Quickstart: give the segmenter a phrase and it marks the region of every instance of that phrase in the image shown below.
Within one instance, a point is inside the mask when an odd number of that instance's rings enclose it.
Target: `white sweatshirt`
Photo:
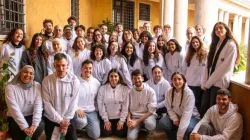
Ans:
[[[160,81],[159,81],[156,85],[153,79],[152,78],[146,82],[151,88],[153,88],[156,94],[157,100],[157,109],[165,107],[164,105],[165,103],[165,95],[167,91],[171,88],[171,86],[168,81],[164,78],[162,77]]]
[[[105,58],[104,59],[98,62],[99,61],[93,61],[93,72],[92,70],[93,77],[94,77],[102,84],[103,84],[107,81],[107,77],[109,72],[112,68],[111,63],[109,60],[110,59]]]
[[[174,53],[172,56],[170,52],[169,52],[165,55],[165,59],[167,70],[167,79],[171,84],[171,77],[174,72],[181,72],[181,68],[183,64],[184,58],[181,52],[174,52]]]
[[[137,119],[141,118],[144,114],[148,112],[155,113],[157,106],[157,102],[156,95],[155,91],[148,85],[149,84],[143,83],[143,87],[144,86],[142,91],[137,91],[135,87],[131,90],[129,101],[130,99],[129,106],[129,110],[131,114],[131,118],[133,119]]]
[[[64,40],[65,44],[66,42],[67,48],[66,52],[67,54],[69,50],[71,50],[75,40],[75,37],[74,39],[72,35],[72,38],[70,40],[66,39],[65,35],[64,37],[63,35],[62,40]]]
[[[23,46],[20,48],[15,48],[11,43],[11,42],[3,44],[0,47],[0,67],[4,66],[3,65],[3,63],[8,63],[10,59],[11,58],[15,59],[12,61],[15,61],[10,63],[13,64],[13,65],[15,69],[10,68],[13,73],[16,74],[19,72],[20,68],[20,62],[22,55],[23,51],[25,50],[25,46]]]
[[[135,46],[137,56],[142,60],[143,60],[143,57],[144,45],[143,43],[136,43]]]
[[[231,40],[228,40],[221,52],[218,58],[218,61],[215,67],[215,69],[213,73],[208,78],[208,73],[207,66],[206,66],[203,78],[203,86],[207,87],[205,88],[210,88],[211,86],[215,86],[221,88],[228,88],[230,83],[230,80],[233,75],[234,66],[237,56],[237,50],[236,45],[234,41],[230,39]],[[217,48],[216,53],[218,49],[219,48]]]
[[[42,103],[41,90],[41,86],[38,82],[34,82],[31,88],[27,90],[24,90],[19,84],[15,85],[10,84],[6,86],[5,91],[5,97],[8,109],[7,117],[8,116],[9,116],[13,118],[20,128],[22,130],[28,127],[30,127],[24,117],[28,116],[33,115],[32,121],[32,125],[39,126],[40,120],[41,122],[43,107]]]
[[[126,86],[120,84],[115,87],[117,88],[112,88],[110,84],[109,83],[104,85],[99,89],[97,100],[98,107],[99,113],[103,121],[106,122],[110,119],[120,119],[121,122],[125,122],[127,117],[128,111],[129,99],[129,95],[130,89]]]
[[[168,114],[170,118],[173,122],[179,120],[180,122],[179,127],[177,133],[177,140],[182,140],[187,128],[188,128],[191,118],[192,117],[200,118],[200,116],[196,107],[195,106],[195,98],[193,93],[191,89],[186,85],[185,85],[182,102],[180,107],[179,107],[181,100],[181,92],[183,91],[175,92],[174,91],[174,95],[173,104],[172,101],[172,92],[173,88],[172,88],[166,93],[165,100],[165,105],[167,109]]]
[[[48,62],[47,60],[47,65],[48,75],[52,74],[56,71],[54,67],[54,57],[56,54],[57,53],[52,53],[54,54],[49,55]],[[72,73],[74,73],[73,68],[72,61],[71,57],[67,54],[63,52],[67,57],[67,60],[69,65],[68,66],[68,70]]]
[[[93,77],[92,77],[87,81],[83,79],[81,78],[83,77],[78,77],[78,78],[80,82],[79,93],[78,106],[77,110],[80,109],[84,111],[85,112],[92,112],[96,110],[96,98],[98,91],[100,87],[100,82],[96,79]]]
[[[230,103],[229,106],[227,113],[221,116],[219,113],[219,110],[217,105],[212,106],[206,113],[202,119],[195,127],[193,131],[195,133],[197,133],[199,129],[201,124],[208,123],[212,123],[214,127],[215,131],[216,134],[214,136],[202,135],[202,136],[201,140],[241,140],[242,135],[243,131],[243,125],[242,116],[237,112],[238,110],[238,108],[236,104],[234,104]]]
[[[132,87],[131,76],[129,71],[128,68],[127,64],[124,57],[121,57],[117,55],[113,56],[110,56],[109,59],[111,63],[112,68],[114,68],[118,70],[122,76],[123,79],[126,84],[130,87]]]
[[[82,50],[84,51],[79,51],[79,53],[77,57],[74,55],[76,54],[74,50],[72,49],[68,51],[68,53],[72,60],[72,64],[74,73],[76,76],[81,76],[81,74],[82,62],[85,61],[85,60],[90,58],[90,53],[91,51],[87,49]]]
[[[118,42],[119,46],[122,46],[123,40],[122,41],[123,32],[122,30],[119,34],[118,32]]]
[[[144,65],[142,60],[139,58],[138,57],[134,63],[133,67],[131,66],[129,60],[127,62],[128,67],[130,74],[135,70],[138,69],[142,72],[143,72]]]
[[[79,91],[80,84],[78,79],[75,75],[71,73],[67,73],[65,77],[61,79],[56,76],[56,72],[44,78],[42,85],[43,100],[44,106],[44,116],[48,118],[51,121],[59,124],[62,120],[69,120],[73,118],[74,116],[78,101]]]
[[[186,60],[183,65],[182,72],[185,76],[187,81],[187,84],[190,86],[197,86],[201,87],[204,74],[204,73],[206,66],[206,60],[208,59],[203,59],[201,63],[199,61],[196,57],[197,57],[197,56],[196,52],[195,54],[191,60],[190,62],[190,66],[188,68],[187,65]]]

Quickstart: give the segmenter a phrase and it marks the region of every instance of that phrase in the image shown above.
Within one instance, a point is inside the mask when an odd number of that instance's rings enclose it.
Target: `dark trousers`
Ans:
[[[21,128],[19,126],[12,117],[8,117],[8,119],[9,133],[12,138],[12,140],[25,140],[26,136],[27,136],[23,130],[21,130]],[[40,121],[39,125],[35,131],[32,137],[32,140],[37,140],[38,138],[42,133],[44,129],[44,123],[42,119],[41,122]],[[26,116],[25,119],[27,122],[29,126],[29,128],[32,124],[32,119],[33,115],[29,115],[31,116]]]
[[[216,95],[218,90],[220,90],[220,88],[215,86],[213,86],[210,88],[205,90],[203,94],[202,99],[200,113],[201,117],[203,117],[207,110],[212,106],[216,104]]]
[[[106,137],[109,136],[113,135],[113,134],[118,137],[126,137],[127,133],[127,127],[126,122],[124,122],[123,129],[119,130],[117,130],[117,123],[118,123],[120,119],[111,119],[109,120],[111,124],[111,130],[109,131],[105,129],[104,128],[104,122],[102,119],[100,122],[101,132],[102,136]]]
[[[200,113],[201,103],[203,91],[200,86],[189,86],[189,88],[193,91],[195,98],[195,105],[197,108]]]
[[[60,124],[58,124],[54,122],[51,121],[45,117],[44,116],[45,128],[46,140],[51,140],[52,134],[54,130],[54,127],[60,127]],[[65,136],[65,140],[77,140],[77,135],[76,133],[75,120],[73,119],[70,120],[70,125],[68,127],[67,134]]]

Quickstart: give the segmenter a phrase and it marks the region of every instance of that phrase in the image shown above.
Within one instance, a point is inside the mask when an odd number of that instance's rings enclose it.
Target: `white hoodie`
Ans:
[[[66,76],[62,78],[61,79],[56,76],[56,73],[50,75],[44,78],[42,85],[43,100],[44,106],[44,116],[48,118],[50,121],[55,122],[59,124],[62,120],[69,120],[73,118],[74,116],[78,101],[79,92],[79,88],[80,86],[78,78],[73,74],[69,72],[68,72]]]
[[[202,119],[195,127],[193,131],[193,133],[197,133],[197,132],[199,129],[201,124],[206,123],[212,123],[214,127],[215,131],[216,134],[214,136],[202,135],[202,136],[201,140],[241,140],[243,130],[243,126],[242,117],[237,111],[238,111],[238,108],[236,104],[234,104],[230,103],[229,106],[227,113],[221,116],[220,114],[219,116],[219,110],[217,105],[212,106],[206,113],[204,117]]]

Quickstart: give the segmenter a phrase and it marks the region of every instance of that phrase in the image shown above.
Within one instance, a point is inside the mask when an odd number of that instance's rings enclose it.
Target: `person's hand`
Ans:
[[[31,136],[32,135],[33,135],[37,128],[38,127],[33,125],[32,126],[31,125],[29,129],[30,129]]]
[[[119,130],[123,129],[124,122],[119,121],[117,124],[117,130]]]
[[[67,120],[62,120],[60,123],[60,127],[63,128],[67,128],[70,124],[71,123]]]
[[[191,133],[190,136],[190,140],[200,140],[201,139],[201,135],[197,133]]]
[[[202,86],[202,90],[204,90],[205,92],[206,88],[205,86],[204,86]]]
[[[27,136],[31,136],[30,130],[28,126],[27,128],[23,129],[23,130]]]
[[[45,33],[45,28],[43,28],[40,33],[44,35]]]
[[[131,120],[127,122],[127,126],[132,129],[136,127],[138,124],[137,120]]]
[[[81,118],[85,118],[86,115],[84,111],[80,109],[79,108],[76,112],[79,117]]]
[[[108,121],[104,123],[104,129],[110,131],[111,129],[111,123]]]
[[[67,133],[67,129],[69,128],[62,128],[61,127],[60,132],[64,134],[64,137]]]
[[[179,126],[180,121],[178,120],[173,122],[175,126]]]

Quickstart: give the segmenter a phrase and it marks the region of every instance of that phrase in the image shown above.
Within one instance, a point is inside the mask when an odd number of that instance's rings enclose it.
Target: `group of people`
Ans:
[[[33,35],[30,46],[25,51],[25,45],[28,39],[21,28],[14,28],[8,35],[0,47],[0,65],[8,63],[14,66],[10,68],[16,75],[5,88],[6,100],[8,111],[9,131],[13,140],[23,139],[27,136],[37,139],[45,129],[46,139],[59,139],[61,133],[67,140],[77,140],[77,134],[82,134],[84,128],[91,139],[98,139],[100,135],[105,136],[115,135],[119,137],[126,137],[130,140],[136,140],[142,127],[148,132],[147,139],[154,139],[155,124],[159,123],[159,127],[165,131],[169,139],[187,140],[216,139],[241,139],[242,133],[242,117],[237,111],[237,105],[231,103],[231,95],[228,89],[234,66],[239,60],[239,47],[227,25],[221,22],[215,23],[211,36],[211,45],[204,35],[205,29],[200,25],[188,28],[186,32],[187,40],[186,45],[181,45],[171,35],[171,28],[168,24],[163,27],[156,25],[153,30],[155,35],[152,35],[149,23],[145,23],[141,34],[137,28],[132,31],[127,29],[123,30],[122,24],[116,24],[115,29],[109,36],[107,32],[107,25],[102,24],[100,28],[89,27],[85,37],[85,26],[76,24],[76,18],[72,16],[68,18],[68,24],[63,27],[59,25],[53,26],[53,21],[45,18],[42,31]]]

